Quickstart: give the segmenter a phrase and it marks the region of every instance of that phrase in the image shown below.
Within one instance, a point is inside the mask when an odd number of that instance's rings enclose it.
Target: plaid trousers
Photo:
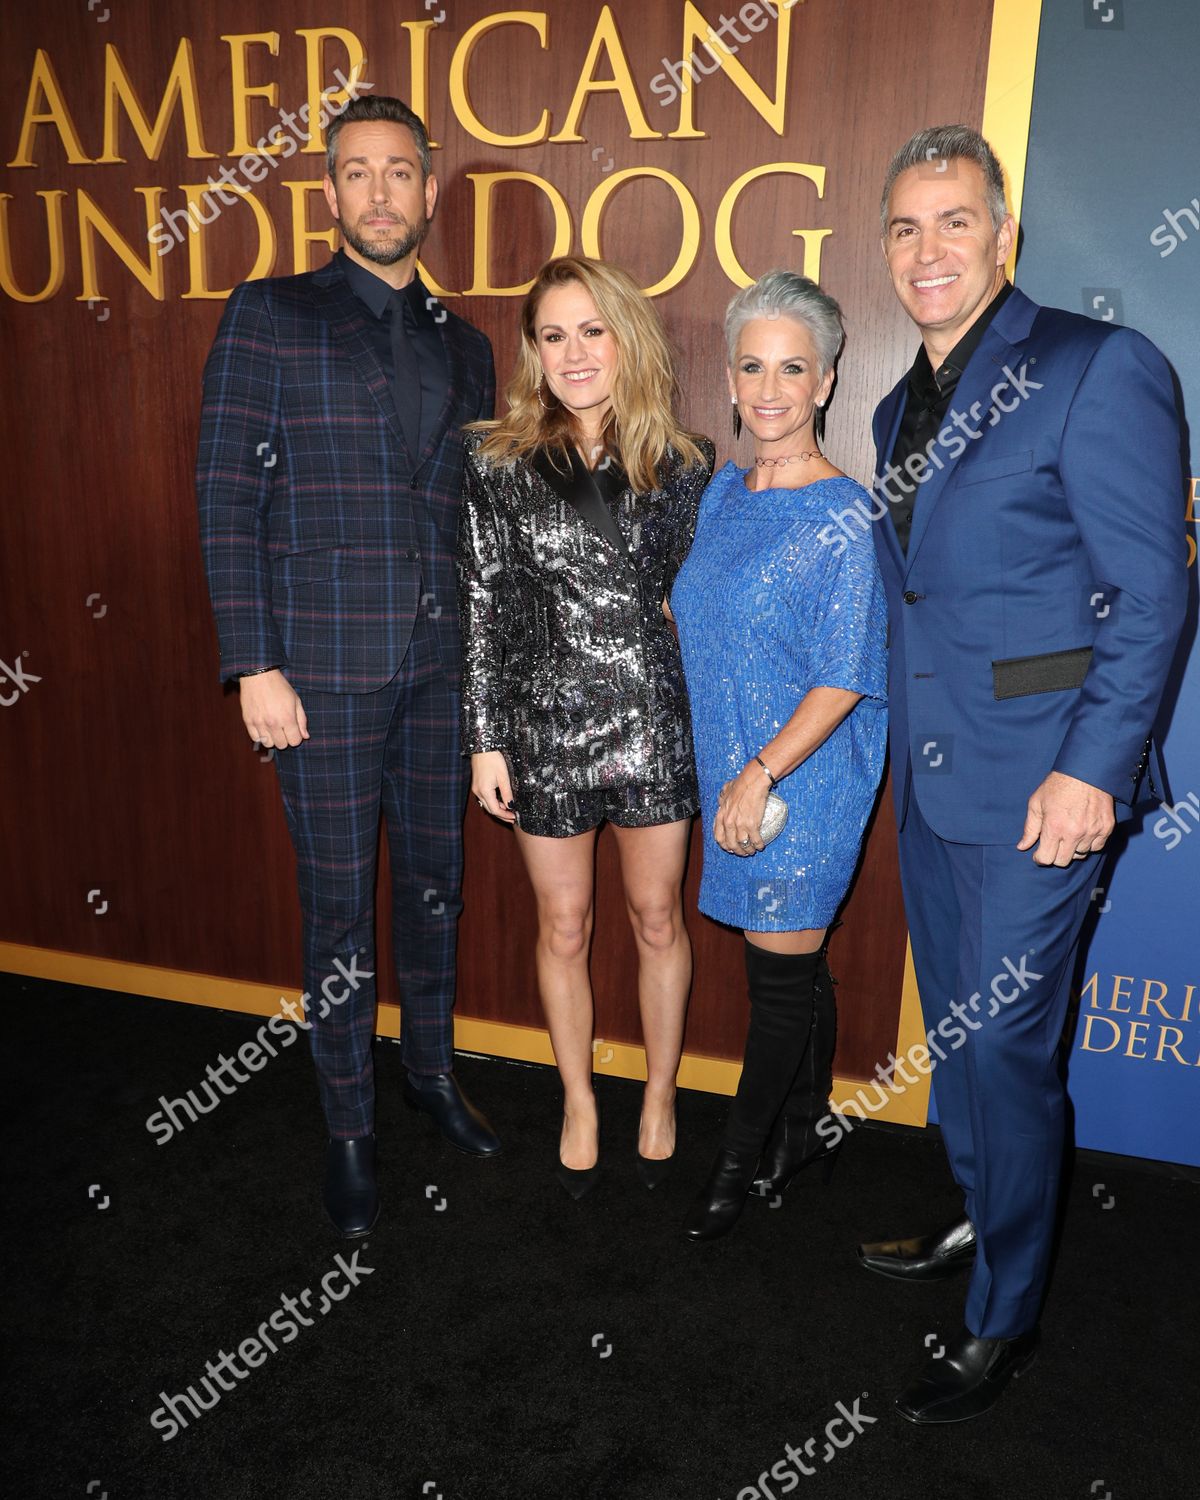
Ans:
[[[330,1136],[343,1140],[374,1130],[373,1042],[376,1008],[374,921],[380,811],[386,819],[391,870],[393,955],[401,991],[402,1060],[413,1073],[434,1074],[452,1070],[457,923],[461,911],[462,827],[468,778],[459,738],[460,697],[458,675],[444,667],[424,611],[419,612],[405,660],[394,677],[378,691],[363,693],[302,692],[310,738],[274,756],[287,820],[296,854],[304,938],[304,976],[311,1047]]]

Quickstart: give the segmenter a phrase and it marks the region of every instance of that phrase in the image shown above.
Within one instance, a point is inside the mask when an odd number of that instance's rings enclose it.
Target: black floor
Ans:
[[[324,1225],[317,1195],[323,1140],[309,1058],[298,1043],[162,1146],[144,1125],[161,1095],[181,1096],[262,1024],[250,1017],[0,975],[6,1020],[4,1100],[10,1111],[4,1492],[12,1496],[144,1500],[256,1497],[453,1500],[770,1500],[787,1493],[871,1500],[1189,1500],[1200,1493],[1195,1460],[1200,1189],[1193,1175],[1083,1154],[1077,1161],[1040,1359],[987,1418],[957,1429],[917,1430],[892,1414],[889,1400],[933,1342],[959,1325],[962,1285],[906,1288],[863,1273],[851,1254],[856,1239],[931,1226],[958,1208],[935,1136],[867,1127],[851,1136],[831,1187],[802,1181],[778,1210],[757,1199],[729,1240],[694,1248],[678,1238],[678,1222],[706,1170],[727,1101],[689,1092],[680,1094],[681,1157],[674,1179],[652,1195],[634,1177],[637,1086],[599,1080],[606,1179],[578,1205],[551,1178],[560,1096],[553,1071],[462,1056],[457,1072],[505,1138],[506,1155],[488,1163],[459,1156],[399,1105],[399,1048],[377,1044],[384,1217],[358,1254],[359,1284],[320,1314],[320,1279],[355,1254]],[[225,1350],[245,1376],[222,1372],[228,1392],[168,1441],[150,1419],[164,1398],[196,1385]],[[841,1450],[824,1437],[840,1406],[872,1420]],[[274,1351],[234,1352],[274,1314]],[[791,1478],[786,1444],[805,1457],[814,1474]],[[312,1326],[287,1321],[285,1295]]]

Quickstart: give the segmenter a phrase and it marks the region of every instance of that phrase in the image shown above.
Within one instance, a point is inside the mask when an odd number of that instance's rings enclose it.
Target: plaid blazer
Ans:
[[[370,344],[366,311],[335,260],[316,272],[242,283],[230,296],[204,371],[202,412],[196,474],[201,544],[220,645],[221,679],[277,663],[296,688],[355,693],[373,691],[391,679],[403,661],[419,608],[427,611],[445,665],[457,675],[460,658],[455,562],[462,469],[462,424],[493,415],[494,367],[488,338],[441,305],[437,306],[449,377],[445,403],[423,453],[410,455],[386,376]]]

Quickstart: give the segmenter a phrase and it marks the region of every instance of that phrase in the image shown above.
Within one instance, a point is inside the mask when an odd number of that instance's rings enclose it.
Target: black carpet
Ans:
[[[936,1134],[862,1127],[849,1140],[830,1188],[802,1180],[777,1210],[756,1199],[728,1240],[692,1247],[678,1236],[679,1220],[707,1170],[727,1100],[680,1093],[681,1156],[673,1179],[651,1195],[634,1176],[638,1086],[599,1079],[605,1180],[578,1205],[551,1178],[561,1099],[553,1070],[460,1056],[458,1075],[504,1136],[506,1155],[486,1163],[458,1155],[401,1105],[399,1048],[377,1043],[383,1218],[365,1245],[347,1246],[324,1224],[318,1196],[324,1142],[306,1043],[297,1043],[161,1146],[144,1124],[163,1096],[178,1098],[258,1030],[256,1018],[3,975],[9,1132],[5,1494],[120,1500],[225,1497],[452,1500],[758,1500],[788,1494],[882,1500],[1185,1500],[1200,1493],[1195,1456],[1200,1192],[1195,1175],[1082,1153],[1075,1166],[1040,1358],[985,1419],[953,1429],[915,1429],[890,1412],[890,1399],[936,1341],[959,1325],[963,1284],[910,1288],[863,1273],[851,1253],[857,1239],[930,1227],[959,1209]],[[162,1399],[195,1388],[224,1350],[237,1364],[218,1366],[218,1401],[167,1440]],[[359,1280],[352,1289],[339,1271],[323,1316],[321,1282],[340,1254]],[[840,1408],[858,1415],[860,1434],[843,1424],[824,1435]],[[815,1472],[798,1475],[786,1447]]]

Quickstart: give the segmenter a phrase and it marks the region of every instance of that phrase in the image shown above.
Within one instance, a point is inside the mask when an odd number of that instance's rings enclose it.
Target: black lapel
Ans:
[[[571,505],[584,521],[597,531],[625,558],[629,557],[628,546],[605,497],[605,491],[615,496],[620,494],[625,484],[624,474],[615,460],[610,460],[605,468],[597,474],[588,468],[574,447],[569,450],[570,474],[564,471],[545,448],[538,449],[532,457],[532,467],[561,499]]]

